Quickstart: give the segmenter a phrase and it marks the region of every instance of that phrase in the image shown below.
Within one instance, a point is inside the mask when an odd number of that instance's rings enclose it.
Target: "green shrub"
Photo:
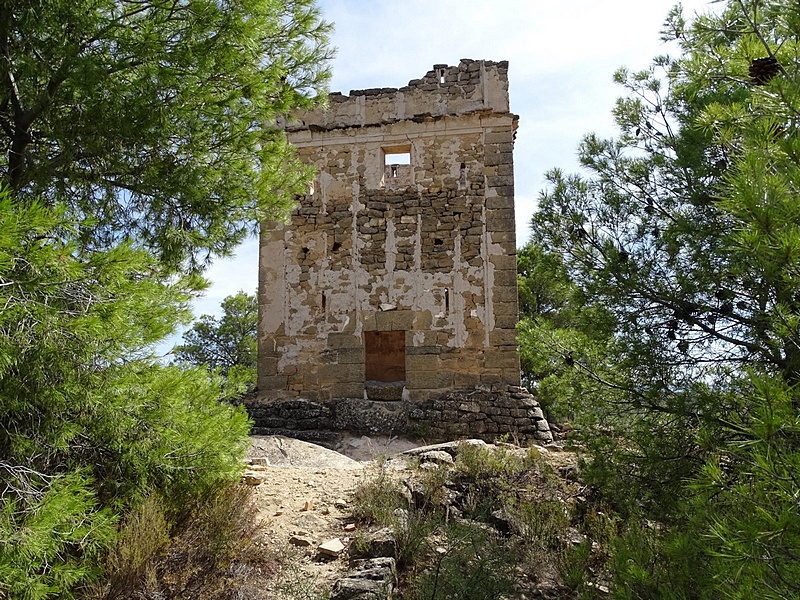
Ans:
[[[401,486],[387,471],[385,461],[377,461],[375,475],[366,477],[357,487],[354,494],[354,500],[353,517],[360,522],[367,524],[376,523],[386,527],[395,521],[395,509],[407,507],[407,503]]]
[[[100,571],[98,564],[103,551],[114,539],[115,515],[109,509],[99,509],[91,479],[80,471],[49,478],[33,476],[37,481],[28,480],[29,472],[21,476],[22,469],[10,470],[2,463],[6,485],[17,484],[17,494],[7,493],[0,500],[0,598],[24,600],[43,600],[49,598],[74,598],[72,590],[92,580]]]
[[[146,498],[139,507],[130,514],[106,559],[105,572],[105,581],[93,586],[92,596],[112,600],[130,595],[131,591],[143,586],[147,587],[154,584],[156,577],[156,563],[158,555],[166,548],[170,540],[168,523],[165,515],[163,503],[154,494]]]
[[[514,558],[502,539],[489,528],[470,521],[451,521],[436,530],[430,538],[430,543],[424,556],[417,556],[417,564],[425,566],[408,582],[409,592],[408,597],[414,600],[442,600],[447,599],[472,600],[493,600],[515,591],[515,563]]]
[[[80,250],[74,241],[85,224],[71,220],[63,207],[50,207],[34,201],[17,203],[0,190],[0,269],[4,283],[0,288],[0,458],[0,596],[27,598],[70,598],[102,573],[103,553],[114,543],[115,525],[153,493],[170,500],[165,505],[166,519],[173,524],[185,511],[222,484],[236,479],[241,471],[249,424],[245,411],[220,402],[220,384],[204,370],[161,366],[152,359],[151,348],[188,316],[188,300],[201,284],[195,276],[175,277],[165,272],[155,257],[124,242],[110,249]]]

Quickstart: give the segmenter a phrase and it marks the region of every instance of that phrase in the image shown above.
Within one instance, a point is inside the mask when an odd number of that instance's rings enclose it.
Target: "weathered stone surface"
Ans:
[[[317,169],[318,175],[310,192],[301,196],[288,224],[268,223],[262,232],[259,277],[260,328],[258,390],[265,400],[305,397],[326,404],[339,398],[405,401],[420,405],[439,392],[475,386],[481,382],[518,385],[519,371],[513,332],[517,317],[513,188],[513,147],[518,118],[509,112],[507,63],[464,59],[457,66],[437,65],[423,77],[402,88],[378,88],[331,95],[330,106],[298,114],[285,128],[301,159]],[[253,416],[261,428],[309,430],[337,427],[348,412],[339,410],[335,426],[322,415],[310,417]],[[379,361],[379,377],[366,377],[375,370],[377,354],[366,341],[366,332],[400,332],[405,337],[396,361]],[[369,389],[366,379],[399,384],[385,389]]]
[[[548,443],[553,441],[552,432],[536,399],[525,390],[516,386],[488,385],[461,392],[432,393],[424,402],[415,404],[407,401],[378,401],[355,398],[339,398],[323,404],[297,400],[258,404],[251,412],[256,423],[254,433],[276,434],[312,440],[331,448],[341,436],[340,431],[349,430],[354,433],[403,435],[423,432],[427,439],[456,439],[469,436],[491,441],[504,434],[510,434],[521,440],[534,440]],[[452,454],[456,450],[454,445],[436,446],[416,450],[415,455],[430,450],[443,450]],[[261,427],[262,423],[272,423],[277,421],[286,426],[279,430]],[[270,457],[270,461],[281,459],[277,450]],[[314,426],[327,428],[315,430],[305,429]]]
[[[451,454],[443,450],[430,450],[432,451],[425,452],[419,455],[420,461],[425,462],[430,462],[438,464],[452,464],[454,460]]]
[[[297,535],[292,535],[289,539],[289,543],[297,547],[309,547],[313,545],[313,540],[307,536]]]
[[[397,582],[395,559],[391,558],[374,558],[367,560],[360,560],[354,561],[352,570],[347,576],[340,579],[334,584],[329,600],[390,600],[393,596],[393,592]]]
[[[319,554],[332,557],[337,557],[344,551],[345,547],[341,540],[338,538],[334,538],[324,542],[318,546],[317,550]]]
[[[396,557],[397,553],[397,543],[393,529],[387,527],[368,534],[365,539],[356,544],[351,544],[349,552],[351,556],[356,557],[370,558],[385,557]]]
[[[334,417],[332,421],[333,427],[338,430],[348,430],[358,433],[372,434],[377,433],[394,433],[405,432],[408,428],[408,416],[412,408],[410,404],[406,402],[373,401],[351,398],[333,400]]]
[[[326,468],[345,469],[359,469],[363,466],[358,462],[337,452],[301,440],[283,436],[253,436],[250,452],[266,457],[272,466],[311,466],[322,469]]]
[[[249,486],[257,486],[264,482],[266,477],[264,473],[260,472],[250,471],[246,471],[242,477],[242,482]]]

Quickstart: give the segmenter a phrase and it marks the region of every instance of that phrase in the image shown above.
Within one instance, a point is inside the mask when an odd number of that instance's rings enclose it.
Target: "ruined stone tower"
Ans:
[[[331,94],[329,106],[297,115],[285,128],[301,159],[319,171],[308,194],[300,198],[288,224],[270,223],[262,228],[259,279],[259,396],[265,402],[301,398],[323,407],[338,402],[340,427],[351,428],[343,414],[358,413],[355,404],[372,412],[400,411],[402,419],[448,394],[458,390],[515,391],[520,379],[515,329],[518,318],[515,253],[513,146],[518,117],[509,111],[507,62],[462,60],[458,66],[436,65],[425,76],[400,89],[382,88]],[[347,411],[338,400],[349,399]]]

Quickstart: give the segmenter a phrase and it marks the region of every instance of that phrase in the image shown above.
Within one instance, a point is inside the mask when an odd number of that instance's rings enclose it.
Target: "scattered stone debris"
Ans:
[[[350,469],[347,460],[339,466],[339,459],[328,450],[295,440],[255,438],[253,452],[281,456],[253,473],[265,476],[265,485],[256,486],[254,490],[265,525],[263,544],[289,550],[297,576],[314,582],[317,592],[333,599],[350,600],[387,600],[397,594],[394,561],[398,551],[395,535],[401,535],[410,520],[408,508],[396,508],[393,527],[371,531],[369,526],[355,523],[350,515],[354,503],[349,495],[358,481],[365,463],[357,463],[360,469]],[[574,454],[566,452],[552,453],[536,445],[535,450],[502,443],[490,444],[478,439],[423,446],[400,455],[399,449],[407,450],[412,444],[400,437],[382,468],[400,481],[410,507],[430,504],[431,500],[419,478],[410,476],[415,465],[422,463],[434,468],[446,468],[454,458],[463,450],[465,444],[489,449],[496,445],[504,452],[524,457],[538,450],[558,473],[560,467],[574,464]],[[446,512],[446,521],[463,522],[466,514],[460,507],[469,499],[460,491],[460,482],[455,478],[448,482],[437,502]],[[517,535],[518,524],[501,511],[494,511],[488,523],[481,523],[493,535]],[[367,438],[348,438],[345,442],[348,447],[354,439],[362,446],[356,450],[377,450],[389,444]],[[553,595],[528,596],[556,599],[563,589],[554,589]],[[441,464],[422,457],[428,453]],[[307,501],[312,503],[311,510],[304,510]],[[544,588],[539,581],[537,593]],[[266,597],[286,598],[276,594]],[[370,477],[367,470],[362,477]]]
[[[263,483],[265,480],[266,475],[262,472],[257,472],[248,470],[243,474],[242,479],[243,483],[249,486],[257,486]]]
[[[337,557],[345,550],[345,546],[339,538],[333,538],[319,545],[317,549],[320,554],[323,555],[333,557]]]
[[[289,543],[295,546],[300,547],[308,547],[314,544],[313,540],[307,537],[300,535],[292,535],[289,539]]]

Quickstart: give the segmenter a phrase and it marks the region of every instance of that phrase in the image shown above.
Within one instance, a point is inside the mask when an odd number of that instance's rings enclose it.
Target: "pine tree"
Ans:
[[[275,123],[284,113],[316,103],[327,79],[327,26],[310,0],[257,0],[162,2],[146,0],[37,1],[11,0],[0,3],[0,462],[0,597],[34,599],[79,597],[93,581],[101,590],[105,555],[130,517],[143,505],[164,507],[154,538],[162,539],[208,495],[239,477],[250,423],[244,411],[220,400],[229,388],[208,369],[161,365],[152,359],[152,346],[190,320],[188,302],[205,284],[198,273],[207,261],[230,250],[266,216],[280,216],[311,174],[295,157]]]
[[[580,147],[581,161],[590,176],[568,176],[554,170],[533,222],[535,242],[562,254],[569,273],[590,305],[600,306],[614,316],[616,343],[606,361],[617,366],[600,374],[612,393],[606,398],[597,395],[584,429],[596,457],[592,472],[633,511],[667,524],[665,534],[633,533],[617,548],[620,557],[635,547],[640,549],[618,563],[619,589],[635,590],[619,597],[794,598],[800,591],[800,574],[796,567],[800,517],[797,504],[798,427],[800,224],[797,195],[800,178],[800,137],[797,126],[800,102],[800,6],[790,1],[732,0],[716,12],[687,23],[676,9],[663,30],[679,40],[683,54],[678,60],[659,56],[650,70],[636,73],[621,70],[616,77],[630,92],[614,109],[621,135],[612,141],[588,136]],[[658,539],[656,556],[641,549],[654,547],[644,539]]]
[[[328,25],[322,22],[312,0],[254,0],[169,2],[130,0],[43,1],[5,0],[0,7],[0,181],[21,200],[40,198],[52,205],[60,201],[77,219],[89,218],[80,237],[89,246],[104,247],[129,238],[156,251],[166,263],[202,265],[210,255],[231,251],[265,216],[281,216],[294,194],[305,188],[309,172],[293,155],[275,119],[316,102],[328,79]]]
[[[179,362],[199,366],[204,366],[212,370],[218,369],[227,379],[229,386],[244,391],[250,391],[256,382],[258,305],[256,296],[241,291],[235,295],[226,297],[221,304],[222,316],[218,318],[211,315],[204,315],[183,334],[184,343],[174,348],[173,352]]]

